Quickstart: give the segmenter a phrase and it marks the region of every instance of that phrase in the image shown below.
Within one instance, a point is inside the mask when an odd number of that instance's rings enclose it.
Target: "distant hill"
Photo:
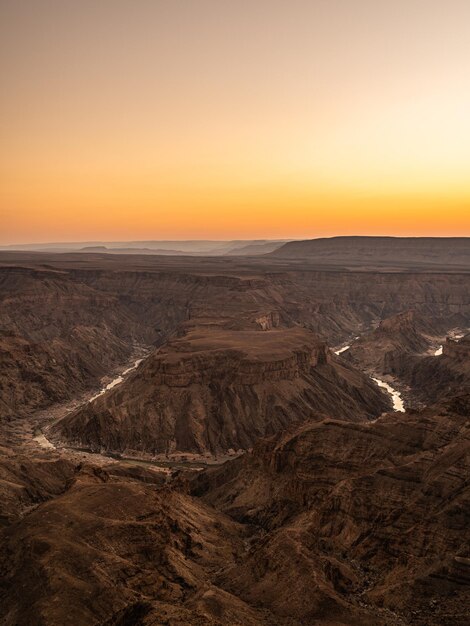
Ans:
[[[158,240],[118,242],[67,242],[28,244],[20,244],[0,246],[0,250],[11,251],[33,251],[55,253],[76,252],[114,254],[134,254],[188,256],[261,255],[272,251],[287,241],[285,240],[178,240],[174,241]]]
[[[415,267],[429,266],[470,268],[470,238],[458,237],[449,238],[431,237],[414,238],[390,237],[338,237],[289,242],[270,253],[266,256],[282,259],[305,259],[321,264],[377,266]]]
[[[130,247],[118,248],[109,248],[105,246],[88,246],[78,250],[78,252],[89,253],[119,254],[148,255],[186,256],[191,255],[191,253],[180,250],[169,249],[135,248]]]
[[[283,241],[269,241],[262,243],[254,243],[250,244],[240,247],[238,247],[225,253],[225,256],[254,256],[263,255],[274,251],[278,249],[286,243]]]

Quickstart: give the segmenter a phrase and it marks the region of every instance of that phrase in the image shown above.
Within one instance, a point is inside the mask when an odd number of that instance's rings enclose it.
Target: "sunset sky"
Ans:
[[[348,234],[428,235],[470,235],[470,0],[0,0],[0,244],[67,241],[209,238],[304,238]]]

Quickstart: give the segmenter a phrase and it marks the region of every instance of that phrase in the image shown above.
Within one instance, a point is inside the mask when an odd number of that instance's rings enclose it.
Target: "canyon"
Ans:
[[[7,626],[155,625],[342,626],[463,626],[468,624],[470,595],[470,492],[468,482],[470,450],[470,268],[467,243],[422,241],[410,248],[408,243],[364,240],[347,242],[340,255],[337,241],[291,242],[260,256],[187,257],[101,252],[0,252],[0,531],[3,549],[0,558],[0,621]],[[412,251],[396,262],[396,247]]]

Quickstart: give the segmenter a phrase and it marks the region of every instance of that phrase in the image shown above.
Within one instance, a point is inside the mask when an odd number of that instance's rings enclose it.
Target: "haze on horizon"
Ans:
[[[0,244],[60,241],[119,241],[159,239],[248,239],[305,238],[348,234],[456,236],[470,235],[470,36],[470,3],[466,0],[398,0],[389,3],[370,0],[257,0],[253,2],[220,0],[157,1],[153,0],[24,0],[0,0],[0,138]]]

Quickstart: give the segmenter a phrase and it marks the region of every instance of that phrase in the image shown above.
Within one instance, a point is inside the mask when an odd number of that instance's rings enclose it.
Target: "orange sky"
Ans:
[[[459,0],[183,0],[0,0],[0,244],[49,241],[211,238],[301,238],[341,234],[470,235],[470,1]]]

